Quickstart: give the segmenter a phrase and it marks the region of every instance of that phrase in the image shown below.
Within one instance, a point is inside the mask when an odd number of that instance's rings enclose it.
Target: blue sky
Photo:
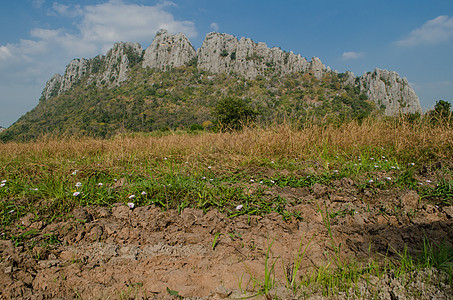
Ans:
[[[174,33],[181,32],[187,35],[196,49],[200,47],[206,34],[213,31],[224,32],[240,37],[250,37],[256,42],[264,42],[270,47],[277,46],[286,51],[293,51],[309,59],[314,56],[319,57],[324,64],[340,72],[351,70],[358,76],[375,68],[394,70],[409,81],[419,96],[423,109],[432,108],[437,100],[453,101],[453,0],[390,0],[371,1],[363,0],[289,0],[283,1],[221,0],[179,0],[167,1],[133,0],[72,1],[68,0],[18,0],[2,2],[0,13],[0,126],[7,127],[38,104],[38,100],[47,80],[55,73],[63,74],[66,66],[72,58],[89,58],[105,53],[115,42],[124,41],[139,42],[144,49],[149,46],[157,30],[164,28]]]

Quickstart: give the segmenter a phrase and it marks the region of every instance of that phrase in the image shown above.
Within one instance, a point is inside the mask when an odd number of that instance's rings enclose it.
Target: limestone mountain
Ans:
[[[405,78],[400,78],[396,72],[377,69],[357,77],[351,72],[338,73],[325,66],[319,58],[314,57],[310,61],[298,54],[283,51],[277,47],[269,48],[263,43],[256,43],[248,38],[238,39],[230,34],[209,33],[199,49],[195,50],[188,39],[181,33],[173,34],[161,29],[145,51],[138,43],[117,43],[105,54],[89,59],[73,59],[67,67],[64,75],[56,74],[47,82],[37,107],[22,117],[1,135],[3,140],[33,138],[45,133],[70,134],[84,134],[98,136],[109,136],[120,130],[135,131],[146,131],[164,128],[184,127],[214,120],[212,112],[218,100],[227,97],[240,97],[249,103],[258,114],[258,121],[266,123],[285,119],[301,123],[310,116],[319,116],[344,119],[353,116],[364,116],[379,110],[388,115],[421,112],[419,99]]]

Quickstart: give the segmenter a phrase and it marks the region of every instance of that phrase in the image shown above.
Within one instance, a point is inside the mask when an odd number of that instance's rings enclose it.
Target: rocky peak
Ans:
[[[161,29],[156,35],[152,43],[145,51],[142,66],[145,67],[155,68],[161,70],[167,70],[167,68],[178,67],[186,64],[191,60],[196,57],[196,52],[187,37],[183,33],[174,34],[170,34],[167,30]]]
[[[144,51],[138,43],[117,43],[105,56],[101,55],[89,60],[83,59],[72,60],[66,69],[64,76],[56,74],[48,81],[40,99],[48,99],[68,90],[86,77],[86,84],[93,84],[110,88],[119,85],[126,80],[128,71],[139,62],[143,68],[149,67],[161,70],[166,70],[184,65],[196,60],[198,69],[212,73],[234,73],[252,80],[258,76],[277,76],[297,72],[307,72],[312,74],[315,78],[320,79],[331,70],[323,64],[319,58],[315,57],[308,61],[300,55],[292,52],[285,52],[276,47],[270,48],[264,43],[255,43],[252,39],[243,37],[239,40],[234,36],[229,34],[214,32],[207,34],[201,47],[196,52],[187,37],[181,33],[172,34],[165,30],[160,30],[156,35],[150,46]],[[396,72],[376,69],[372,72],[368,72],[357,79],[351,71],[343,74],[343,84],[356,87],[380,108],[384,109],[386,115],[395,115],[399,113],[409,113],[422,112],[418,97],[405,78],[400,78]]]
[[[385,110],[385,115],[394,116],[400,114],[422,112],[418,96],[409,84],[406,78],[402,78],[394,71],[383,70],[376,68],[373,72],[369,72],[362,75],[359,79],[360,92],[366,94],[368,98],[376,103],[377,107]]]
[[[46,85],[42,93],[42,97],[40,98],[48,99],[55,96],[59,95],[62,79],[63,78],[60,74],[56,73],[51,79],[47,81]]]
[[[72,60],[66,68],[65,74],[64,75],[61,81],[60,89],[59,90],[59,94],[68,90],[75,84],[79,82],[80,80],[86,73],[88,65],[88,60],[83,58],[81,59],[76,59]]]
[[[141,60],[143,50],[139,43],[122,42],[114,44],[112,49],[109,50],[103,60],[103,68],[104,70],[100,76],[97,74],[92,72],[90,79],[96,81],[97,85],[106,85],[110,88],[114,86],[117,86],[127,79],[127,73],[131,67]]]
[[[201,47],[197,52],[198,60],[198,68],[212,73],[233,72],[251,79],[259,75],[265,76],[270,75],[286,74],[293,72],[304,72],[312,69],[316,78],[321,78],[323,73],[326,69],[318,58],[314,58],[310,63],[304,58],[291,52],[285,52],[278,48],[268,48],[265,43],[256,43],[252,40],[248,38],[242,38],[239,40],[235,37],[229,34],[213,32],[207,35]]]

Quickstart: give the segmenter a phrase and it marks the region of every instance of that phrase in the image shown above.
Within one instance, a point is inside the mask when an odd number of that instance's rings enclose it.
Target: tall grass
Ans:
[[[115,202],[125,202],[133,194],[138,204],[154,203],[166,208],[182,209],[188,205],[206,209],[217,207],[234,215],[275,211],[284,214],[285,199],[274,199],[272,205],[261,200],[262,189],[245,190],[250,182],[261,182],[263,187],[277,184],[281,186],[310,186],[317,182],[325,183],[343,177],[359,178],[365,184],[373,175],[375,158],[385,157],[378,167],[388,172],[397,165],[400,173],[396,173],[394,183],[413,188],[415,184],[412,165],[419,165],[441,160],[450,160],[453,156],[453,128],[446,122],[434,125],[429,122],[387,119],[366,119],[361,124],[353,121],[337,125],[323,125],[315,124],[299,129],[287,124],[263,128],[249,127],[240,132],[203,133],[195,134],[171,132],[165,135],[120,135],[108,140],[85,138],[57,138],[45,137],[35,142],[23,143],[12,142],[0,144],[0,181],[7,181],[0,189],[1,223],[8,224],[33,208],[40,209],[51,207],[55,211],[61,209],[68,210],[75,205],[108,205]],[[435,190],[426,190],[424,197],[436,196],[444,204],[451,203],[451,179],[445,178]],[[312,166],[317,168],[317,173],[307,176],[303,170]],[[242,203],[245,209],[238,211],[233,208]],[[124,183],[118,187],[116,183],[122,179]],[[104,187],[97,187],[97,183],[104,183]],[[74,192],[80,192],[79,196],[73,197]],[[381,186],[390,184],[380,181]],[[78,181],[82,187],[75,186]]]

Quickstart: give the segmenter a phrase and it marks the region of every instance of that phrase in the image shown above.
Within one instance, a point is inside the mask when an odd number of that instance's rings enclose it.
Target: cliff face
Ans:
[[[230,34],[209,33],[201,46],[196,52],[187,37],[180,33],[172,35],[165,30],[160,30],[156,35],[151,45],[144,51],[138,43],[117,43],[105,56],[101,55],[89,60],[85,59],[75,59],[70,62],[63,76],[56,74],[47,83],[43,91],[41,99],[48,99],[69,90],[87,76],[87,84],[94,84],[99,87],[104,86],[110,88],[119,85],[127,79],[128,71],[134,66],[140,63],[143,68],[148,67],[163,71],[197,61],[197,69],[213,73],[235,73],[248,79],[253,79],[259,76],[278,76],[298,72],[308,72],[318,79],[331,72],[330,68],[325,66],[319,58],[315,57],[310,61],[298,54],[285,52],[278,48],[268,48],[265,43],[256,43],[248,38],[238,39]],[[405,78],[400,78],[397,72],[377,69],[373,72],[369,72],[357,78],[350,72],[345,73],[346,79],[343,84],[355,86],[380,108],[384,109],[386,115],[395,115],[399,113],[409,113],[422,112],[418,97]]]
[[[196,52],[187,37],[181,33],[175,34],[176,35],[170,34],[165,30],[160,30],[156,35],[152,43],[146,50],[144,54],[142,67],[146,67],[155,68],[161,70],[166,70],[167,68],[178,67],[186,64],[191,60],[196,57]]]
[[[370,100],[374,101],[379,106],[385,107],[385,115],[396,115],[400,113],[413,113],[417,112],[421,113],[422,109],[420,105],[418,96],[409,84],[406,78],[401,78],[395,71],[381,70],[377,68],[372,72],[366,73],[359,78],[360,91],[366,94]]]
[[[125,43],[121,42],[114,45],[112,49],[108,51],[105,57],[99,58],[102,60],[100,68],[98,72],[93,72],[99,66],[93,65],[97,62],[92,62],[89,82],[95,82],[97,86],[106,85],[110,88],[119,85],[127,79],[127,73],[132,65],[134,65],[143,52],[141,45],[137,43]]]
[[[118,85],[127,79],[127,73],[132,65],[141,60],[142,54],[142,49],[139,43],[122,43],[117,43],[109,50],[105,56],[101,55],[89,60],[85,59],[75,59],[71,61],[67,67],[64,75],[56,74],[48,81],[42,93],[42,99],[46,100],[54,96],[58,96],[80,82],[84,76],[88,76],[87,84],[93,83],[97,86],[106,86],[110,88]]]
[[[294,72],[302,72],[313,71],[316,78],[320,79],[326,69],[318,58],[314,58],[310,63],[305,58],[291,52],[287,53],[278,48],[268,48],[265,43],[256,43],[248,38],[242,38],[239,40],[232,35],[213,32],[207,35],[201,47],[197,52],[199,69],[214,73],[219,73],[223,72],[227,73],[232,72],[239,74],[247,78],[252,79],[259,75],[265,76],[286,74]]]

